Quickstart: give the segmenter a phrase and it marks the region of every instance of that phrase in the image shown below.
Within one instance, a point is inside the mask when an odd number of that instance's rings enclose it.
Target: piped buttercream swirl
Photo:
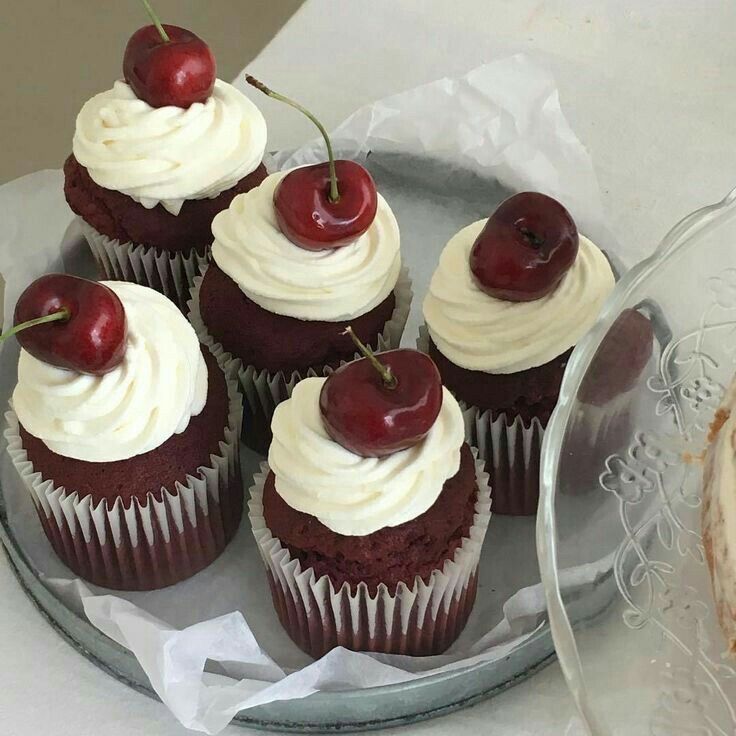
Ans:
[[[577,258],[554,291],[536,301],[514,302],[495,298],[482,291],[473,277],[469,263],[470,251],[487,220],[479,220],[460,231],[446,244],[423,304],[424,317],[431,338],[442,354],[461,368],[500,374],[514,373],[545,364],[570,349],[593,325],[605,300],[615,286],[614,275],[604,254],[588,239],[581,235]]]
[[[306,378],[297,384],[291,398],[277,406],[272,423],[273,439],[267,460],[275,475],[275,489],[292,508],[315,517],[334,532],[348,536],[365,536],[385,527],[394,527],[418,517],[432,506],[441,492],[446,480],[456,474],[459,468],[461,447],[464,441],[464,423],[459,405],[447,389],[443,389],[443,403],[438,417],[426,437],[413,447],[381,458],[366,458],[349,451],[330,438],[320,415],[319,398],[325,378]]]
[[[376,217],[367,231],[354,242],[333,250],[312,251],[298,247],[287,238],[278,227],[273,200],[276,187],[287,172],[278,172],[267,177],[261,185],[235,198],[228,209],[218,214],[214,219],[212,257],[217,264],[251,300],[270,312],[304,320],[343,321],[355,318],[371,310],[387,298],[396,285],[401,267],[399,227],[394,215],[384,198],[379,193]]]
[[[191,326],[172,302],[154,290],[131,283],[109,281],[104,283],[118,295],[125,309],[128,331],[125,354],[121,364],[102,376],[87,375],[59,368],[39,360],[21,349],[18,367],[18,380],[11,402],[21,424],[29,433],[43,441],[53,452],[71,458],[92,462],[108,462],[126,459],[148,452],[160,446],[174,434],[185,431],[191,418],[201,412],[206,402],[208,390],[208,373],[196,334]]]
[[[266,143],[266,123],[257,106],[232,85],[217,79],[212,94],[205,103],[196,103],[185,109],[173,106],[156,108],[137,98],[131,87],[123,81],[117,81],[111,89],[96,95],[83,106],[77,118],[73,144],[74,156],[99,186],[124,193],[150,209],[161,203],[170,213],[178,214],[184,201],[211,198],[232,187],[261,163]]]

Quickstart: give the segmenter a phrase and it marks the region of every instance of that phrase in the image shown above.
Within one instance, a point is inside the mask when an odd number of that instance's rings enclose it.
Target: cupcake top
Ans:
[[[74,156],[99,186],[123,193],[150,209],[161,203],[171,214],[178,214],[185,200],[212,198],[232,187],[261,163],[266,143],[266,124],[261,112],[245,95],[228,83],[217,79],[211,96],[203,103],[195,103],[187,108],[171,106],[153,107],[136,96],[132,88],[125,81],[117,81],[111,89],[96,95],[85,104],[77,117],[73,145]]]
[[[277,222],[274,204],[274,191],[287,172],[278,172],[267,177],[260,186],[235,197],[229,208],[215,216],[212,227],[214,238],[212,255],[219,268],[235,281],[248,298],[270,312],[303,320],[346,321],[368,312],[386,299],[395,287],[401,267],[399,227],[393,212],[380,194],[375,218],[366,232],[351,243],[335,249],[315,251],[298,247],[283,234]]]
[[[482,219],[464,228],[449,241],[444,249],[423,304],[423,311],[429,334],[441,353],[458,366],[466,369],[499,374],[515,373],[545,364],[570,349],[592,326],[603,304],[615,285],[614,275],[604,254],[586,237],[579,235],[579,249],[574,262],[552,293],[532,301],[509,301],[493,297],[481,289],[472,274],[470,264],[470,253],[487,220]]]
[[[291,398],[277,406],[272,423],[273,439],[267,460],[275,476],[275,490],[292,508],[315,517],[332,531],[345,536],[366,536],[382,528],[397,526],[421,515],[433,505],[447,480],[457,473],[460,463],[460,453],[464,440],[464,421],[458,404],[448,390],[443,389],[442,404],[436,420],[426,436],[412,447],[381,457],[363,457],[347,449],[331,438],[326,429],[320,411],[320,394],[327,378],[306,378],[297,384]]]
[[[104,375],[88,375],[50,365],[21,349],[18,367],[18,382],[12,397],[12,405],[22,426],[55,453],[71,458],[91,462],[109,462],[127,459],[151,451],[187,428],[191,417],[200,414],[206,402],[208,390],[207,368],[194,330],[172,302],[154,290],[131,283],[109,281],[103,283],[117,294],[124,307],[127,321],[127,341],[122,362]]]

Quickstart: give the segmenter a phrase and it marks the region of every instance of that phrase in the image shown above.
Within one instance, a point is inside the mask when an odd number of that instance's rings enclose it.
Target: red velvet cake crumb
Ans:
[[[247,297],[235,282],[213,262],[207,270],[200,289],[200,308],[203,321],[212,337],[234,356],[243,360],[244,364],[274,373],[283,371],[287,374],[313,367],[318,373],[324,365],[337,366],[341,360],[353,359],[356,349],[351,338],[343,333],[348,324],[363,342],[373,346],[394,312],[395,299],[394,292],[372,310],[352,320],[341,322],[307,321],[273,313],[263,308]]]
[[[441,569],[444,561],[451,558],[472,526],[477,495],[477,486],[474,460],[468,444],[463,444],[461,451],[461,463],[458,472],[446,481],[440,495],[430,509],[418,517],[395,527],[387,527],[365,536],[346,536],[335,533],[313,516],[297,511],[288,505],[275,490],[275,474],[270,473],[265,483],[263,501],[265,521],[272,534],[287,546],[292,556],[299,559],[305,568],[313,568],[317,576],[328,575],[337,590],[345,581],[352,586],[364,581],[373,595],[380,583],[386,584],[392,594],[401,580],[411,587],[417,574],[426,581],[434,569]]]
[[[95,502],[104,499],[112,501],[121,496],[127,508],[132,496],[143,502],[149,492],[160,500],[162,486],[173,492],[177,481],[186,483],[186,474],[195,475],[198,467],[211,465],[210,454],[220,454],[219,444],[224,438],[224,429],[228,424],[229,403],[225,376],[212,355],[207,351],[203,351],[208,370],[209,387],[206,405],[199,415],[192,417],[185,432],[172,435],[164,444],[145,454],[114,462],[89,462],[62,456],[50,450],[43,441],[31,435],[21,425],[20,433],[28,458],[45,479],[51,479],[57,487],[63,486],[69,493],[77,491],[81,498],[91,494]]]
[[[65,184],[64,189],[66,199],[71,209],[97,231],[110,238],[125,243],[141,244],[172,252],[188,252],[195,248],[201,253],[212,243],[211,225],[214,218],[218,213],[228,208],[234,197],[258,186],[268,174],[263,163],[232,187],[214,198],[185,201],[178,216],[171,214],[161,205],[148,209],[123,193],[103,188],[94,182],[86,168],[70,155],[64,165]]]
[[[561,383],[572,349],[540,366],[510,374],[495,374],[466,369],[456,365],[440,352],[430,338],[429,353],[439,369],[444,384],[459,400],[483,410],[490,409],[495,417],[505,412],[509,424],[519,415],[527,427],[536,416],[545,427],[558,400]]]

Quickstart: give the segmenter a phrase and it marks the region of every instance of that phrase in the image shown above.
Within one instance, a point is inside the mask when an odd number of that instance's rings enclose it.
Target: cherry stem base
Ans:
[[[141,1],[153,24],[158,31],[163,41],[166,43],[170,42],[170,38],[167,33],[149,1],[150,0],[141,0]]]
[[[259,80],[247,73],[245,77],[246,82],[268,96],[284,103],[296,109],[306,116],[319,130],[325,142],[328,156],[328,160],[330,175],[330,191],[328,196],[330,202],[335,203],[339,201],[340,197],[336,172],[334,155],[330,139],[326,130],[319,120],[308,110],[298,103],[291,99],[272,90]]]
[[[381,376],[385,387],[389,389],[395,389],[398,384],[396,377],[392,372],[390,368],[379,361],[371,349],[367,346],[359,339],[350,326],[348,326],[343,333],[349,335],[360,352],[373,366]]]
[[[64,308],[59,311],[45,316],[26,321],[15,326],[6,332],[0,335],[0,342],[24,330],[32,327],[57,321],[67,321],[71,315],[68,309]]]

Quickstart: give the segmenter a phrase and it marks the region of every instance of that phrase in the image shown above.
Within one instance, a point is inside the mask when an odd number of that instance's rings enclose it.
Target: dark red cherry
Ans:
[[[349,160],[335,160],[335,167],[339,190],[339,198],[335,203],[330,200],[330,172],[328,163],[317,164],[296,169],[290,172],[281,180],[274,194],[274,203],[277,221],[281,230],[288,239],[305,249],[316,250],[336,248],[353,242],[369,228],[375,217],[377,208],[377,194],[374,182],[369,172],[361,165]]]
[[[570,214],[559,202],[541,193],[525,192],[514,195],[503,202],[491,216],[473,245],[470,256],[470,268],[480,288],[493,297],[510,301],[530,301],[538,299],[552,292],[576,259],[579,245],[578,231]]]
[[[125,49],[123,67],[125,81],[130,85],[138,98],[155,107],[174,106],[186,109],[196,102],[204,103],[211,96],[216,78],[216,61],[210,48],[203,40],[187,29],[167,24],[161,27],[169,39],[165,41],[156,25],[142,27],[132,35]]]
[[[655,335],[651,319],[635,309],[625,309],[612,325],[600,344],[592,360],[578,393],[578,401],[596,406],[604,406],[614,399],[632,389],[647,365],[652,355]]]
[[[320,396],[320,409],[324,424],[330,437],[348,450],[365,457],[381,457],[416,445],[429,431],[436,420],[442,406],[443,394],[439,372],[430,357],[415,350],[397,349],[369,358],[361,358],[340,367],[325,381]]]
[[[329,161],[296,169],[284,176],[274,192],[274,207],[279,228],[290,241],[302,248],[312,250],[334,249],[351,243],[367,231],[375,218],[378,197],[374,181],[369,172],[358,163],[347,160],[335,160],[329,136],[318,119],[298,103],[270,89],[250,75],[246,75],[247,82],[268,96],[281,101],[300,111],[314,123],[324,138]]]
[[[23,348],[37,359],[58,367],[88,374],[101,375],[110,371],[120,364],[125,354],[127,331],[125,311],[119,297],[105,285],[73,276],[55,273],[43,276],[30,284],[20,296],[14,312],[14,328],[3,335],[2,340],[14,333]]]

